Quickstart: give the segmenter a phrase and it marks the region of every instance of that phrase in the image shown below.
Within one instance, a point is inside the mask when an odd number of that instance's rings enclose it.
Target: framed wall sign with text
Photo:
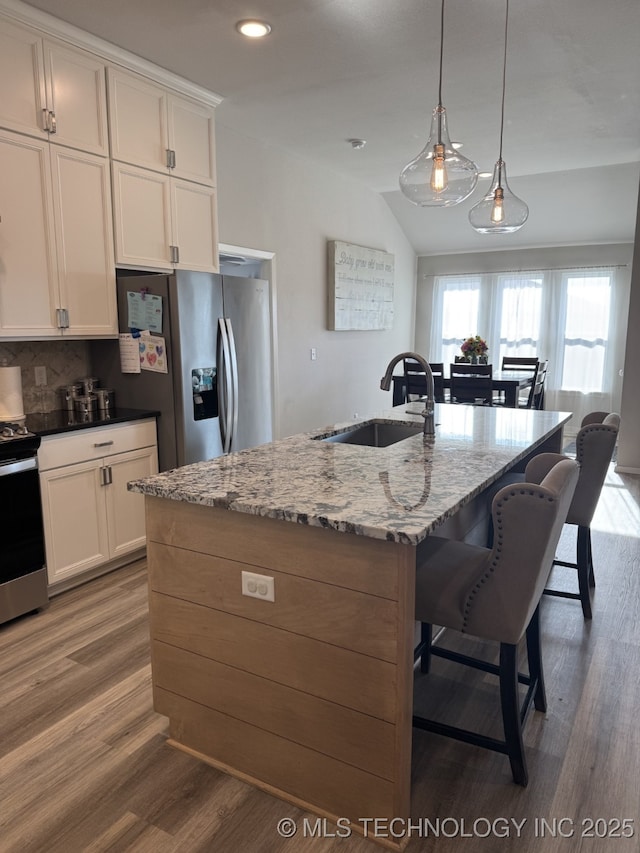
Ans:
[[[392,328],[394,308],[394,255],[378,250],[336,241],[328,241],[328,329],[333,330],[379,330]]]

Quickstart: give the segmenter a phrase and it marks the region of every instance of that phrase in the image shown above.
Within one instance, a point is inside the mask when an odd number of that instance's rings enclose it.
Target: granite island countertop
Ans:
[[[215,507],[369,537],[416,545],[439,525],[569,421],[572,413],[438,404],[435,411],[436,437],[424,437],[421,432],[387,447],[368,447],[321,440],[375,419],[392,423],[423,424],[420,403],[400,405],[372,416],[300,434],[215,459],[186,466],[129,483],[129,489],[150,496]]]

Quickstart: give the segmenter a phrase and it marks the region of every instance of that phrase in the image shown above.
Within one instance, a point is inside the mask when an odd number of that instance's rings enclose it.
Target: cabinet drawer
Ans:
[[[84,429],[61,435],[43,437],[38,454],[39,467],[41,471],[116,454],[156,444],[156,427],[154,418],[124,424]]]

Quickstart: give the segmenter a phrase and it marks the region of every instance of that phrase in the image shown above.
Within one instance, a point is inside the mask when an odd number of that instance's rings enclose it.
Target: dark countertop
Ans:
[[[82,415],[68,410],[56,410],[45,413],[26,414],[26,426],[29,431],[38,435],[43,436],[89,428],[120,423],[159,416],[160,412],[153,410],[144,410],[125,408],[117,408],[108,414],[98,412],[89,420],[84,420]]]

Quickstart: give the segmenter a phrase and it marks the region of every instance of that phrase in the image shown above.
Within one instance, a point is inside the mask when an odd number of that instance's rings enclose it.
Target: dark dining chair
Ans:
[[[456,363],[450,365],[450,402],[477,405],[493,405],[493,368],[491,364],[480,364]]]
[[[523,357],[503,356],[502,361],[501,370],[508,371],[521,372],[531,376],[531,383],[520,395],[518,399],[518,408],[533,408],[534,404],[535,386],[539,365],[538,357]],[[504,396],[503,392],[497,392],[500,396],[494,399],[494,403],[504,405]]]
[[[539,712],[547,710],[540,643],[539,604],[579,474],[578,463],[557,453],[555,463],[540,484],[526,482],[504,487],[494,497],[491,510],[495,532],[494,547],[488,548],[430,535],[418,547],[417,563],[415,616],[422,624],[422,640],[413,654],[423,673],[431,672],[431,656],[440,657],[499,676],[504,741],[413,714],[414,727],[507,754],[514,782],[526,787],[528,778],[522,735],[525,720],[532,701]],[[433,624],[500,644],[499,665],[456,652],[431,642]],[[528,675],[518,671],[518,646],[525,635],[529,669]],[[527,693],[521,706],[518,690],[519,682],[528,686]]]
[[[544,400],[545,388],[548,365],[548,360],[539,361],[537,372],[533,386],[533,394],[532,405],[529,407],[539,410],[544,409]]]
[[[426,376],[420,363],[412,359],[404,359],[405,392],[407,401],[425,396],[427,392]],[[445,402],[444,383],[444,367],[443,363],[429,362],[434,380],[434,398],[436,402]]]
[[[502,370],[521,370],[530,371],[539,364],[537,357],[521,357],[503,356],[501,367]]]

